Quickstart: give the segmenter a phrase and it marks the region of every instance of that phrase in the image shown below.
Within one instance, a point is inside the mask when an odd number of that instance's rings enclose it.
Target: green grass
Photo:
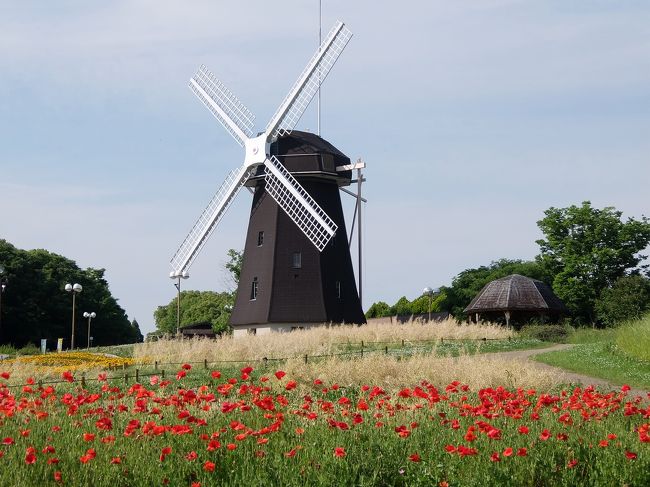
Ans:
[[[650,360],[650,315],[647,315],[640,320],[625,324],[616,329],[615,341],[617,348],[629,356],[648,363]],[[650,363],[647,366],[650,367]]]
[[[568,337],[568,343],[577,344],[599,343],[606,342],[612,342],[616,335],[616,330],[613,328],[602,329],[586,328],[576,328]]]
[[[602,341],[593,341],[575,344],[572,348],[565,350],[545,353],[535,356],[535,360],[571,371],[603,379],[619,385],[627,384],[634,387],[650,389],[650,365],[623,353],[612,342]]]

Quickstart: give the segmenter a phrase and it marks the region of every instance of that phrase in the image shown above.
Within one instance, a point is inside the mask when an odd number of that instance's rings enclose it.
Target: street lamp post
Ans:
[[[427,286],[423,289],[423,294],[428,296],[429,301],[428,306],[428,322],[432,321],[431,320],[431,312],[432,300],[433,296],[439,292],[439,289],[433,289]]]
[[[1,263],[0,266],[0,341],[2,338],[2,296],[7,286],[8,280],[4,277],[4,273],[5,271],[4,267]]]
[[[90,334],[91,326],[91,320],[95,318],[97,313],[93,312],[89,313],[84,311],[83,316],[84,318],[88,318],[88,337],[87,346],[88,350],[90,348],[91,338]]]
[[[71,336],[71,350],[74,350],[74,341],[75,319],[76,294],[82,292],[83,289],[81,285],[77,283],[73,284],[69,283],[65,285],[65,290],[68,292],[72,292],[72,313]]]
[[[181,279],[189,279],[189,274],[186,270],[182,272],[170,272],[169,278],[178,280],[174,284],[177,290],[177,335],[180,334],[180,312],[181,290]]]

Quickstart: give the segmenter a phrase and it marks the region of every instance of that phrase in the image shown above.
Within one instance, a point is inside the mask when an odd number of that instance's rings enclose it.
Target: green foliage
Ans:
[[[521,337],[537,339],[545,342],[562,343],[566,342],[571,330],[568,326],[559,324],[538,324],[536,325],[525,325],[520,332]]]
[[[580,207],[574,205],[567,208],[551,208],[545,211],[545,217],[537,223],[545,238],[537,241],[542,249],[537,261],[554,276],[553,289],[572,312],[577,322],[595,323],[595,304],[602,291],[613,284],[619,278],[636,269],[646,269],[646,265],[638,266],[646,257],[638,253],[650,244],[650,224],[645,216],[638,220],[630,218],[626,221],[622,221],[622,212],[616,210],[612,207],[607,207],[601,210],[592,207],[590,201],[584,201]]]
[[[604,289],[595,304],[596,313],[598,320],[608,326],[612,326],[624,321],[639,319],[650,309],[650,280],[640,275],[622,276],[610,287]]]
[[[412,314],[409,300],[403,295],[391,308],[391,315],[408,315]]]
[[[64,346],[69,346],[71,330],[72,296],[64,290],[65,283],[80,283],[84,290],[76,296],[75,335],[75,345],[82,348],[87,345],[87,321],[82,318],[83,311],[94,312],[98,315],[92,324],[93,345],[103,345],[129,343],[135,340],[135,335],[125,312],[110,293],[108,284],[104,277],[105,269],[80,269],[73,260],[44,250],[21,250],[4,240],[0,240],[0,262],[5,268],[5,276],[8,280],[8,286],[2,297],[2,343],[10,343],[19,347],[30,342],[39,342],[43,338],[47,339],[50,347],[54,345],[57,338],[64,338]]]
[[[232,305],[232,293],[219,293],[211,291],[181,291],[181,302],[180,327],[191,324],[210,322],[215,333],[222,333],[228,330],[228,322],[230,315],[229,309]],[[166,306],[159,306],[154,313],[154,317],[157,329],[164,333],[175,334],[177,327],[177,298],[173,298]]]
[[[536,262],[517,260],[501,259],[493,262],[488,266],[482,266],[478,268],[468,269],[460,273],[453,279],[451,287],[443,287],[441,291],[446,297],[440,304],[441,310],[449,311],[453,316],[460,320],[467,317],[463,310],[486,284],[496,279],[513,274],[518,274],[549,283],[550,277],[543,266]]]
[[[424,294],[411,301],[404,296],[399,299],[392,307],[382,301],[372,304],[366,313],[366,318],[371,318],[400,315],[401,316],[408,316],[414,314],[425,314],[429,312],[429,296]],[[446,301],[446,294],[443,292],[438,292],[431,299],[431,313],[442,311],[441,305]]]
[[[382,301],[378,301],[380,302],[373,303],[370,307],[366,313],[366,318],[375,318],[389,316],[391,315],[391,309],[389,305]]]
[[[646,314],[642,319],[628,323],[618,328],[616,331],[615,341],[618,348],[627,355],[647,363],[650,362],[650,314]]]
[[[228,260],[225,264],[225,268],[230,274],[231,278],[234,283],[236,288],[239,282],[243,260],[243,251],[238,251],[234,249],[227,250]]]

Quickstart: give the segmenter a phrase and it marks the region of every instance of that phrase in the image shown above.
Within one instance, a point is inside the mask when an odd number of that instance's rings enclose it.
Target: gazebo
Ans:
[[[494,319],[505,318],[506,325],[510,326],[511,319],[521,323],[538,317],[543,322],[547,320],[556,321],[562,316],[568,314],[568,310],[564,304],[553,292],[550,287],[541,281],[516,274],[508,276],[492,281],[484,286],[482,290],[477,294],[464,311],[478,323],[481,315]]]

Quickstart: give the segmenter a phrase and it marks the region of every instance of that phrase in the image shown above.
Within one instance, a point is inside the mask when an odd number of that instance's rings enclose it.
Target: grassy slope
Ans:
[[[640,388],[650,389],[650,364],[628,355],[615,345],[618,329],[597,330],[583,329],[578,330],[569,337],[569,342],[574,344],[573,348],[566,350],[546,353],[538,355],[534,358],[541,362],[568,370],[604,379],[617,384],[626,384]]]

